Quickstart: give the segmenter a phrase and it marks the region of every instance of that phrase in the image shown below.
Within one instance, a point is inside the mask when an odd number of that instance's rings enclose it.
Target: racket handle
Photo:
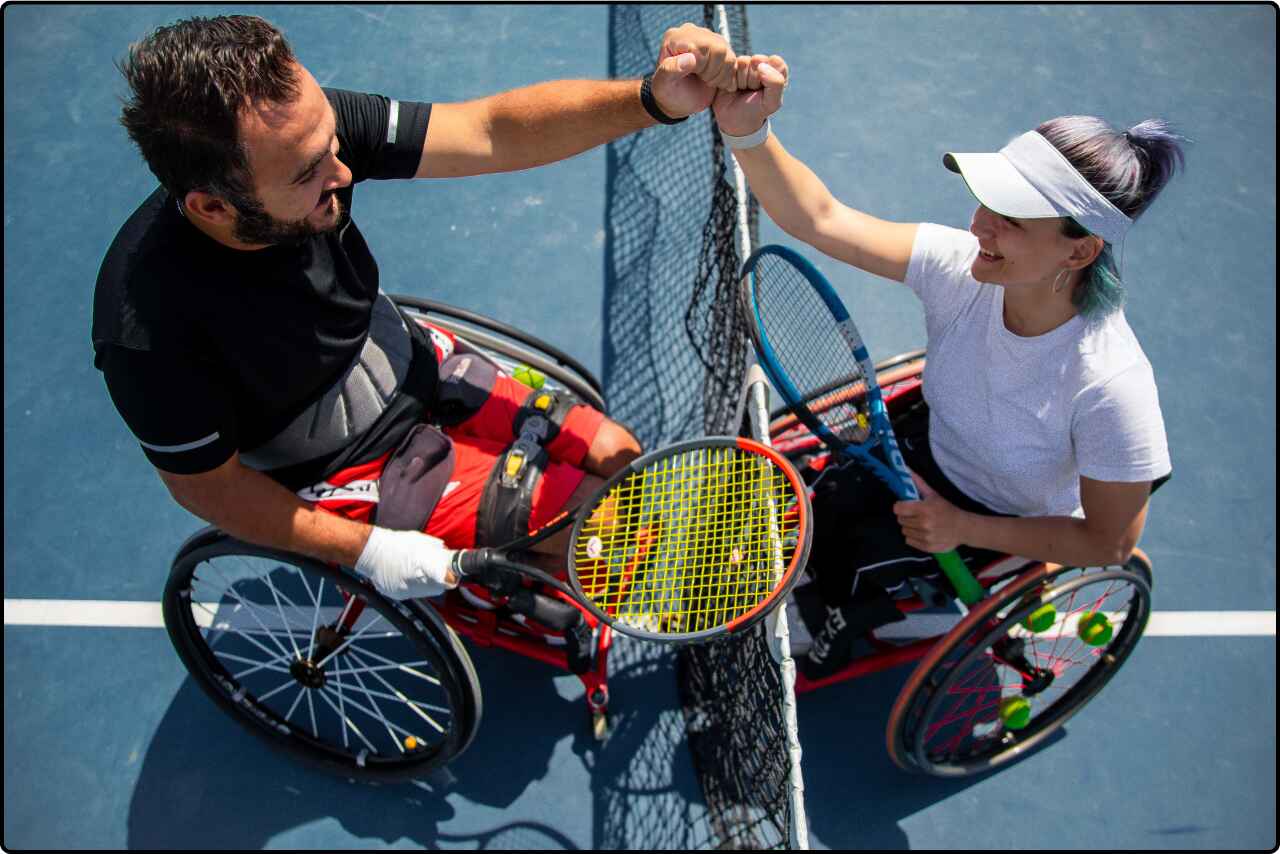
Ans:
[[[941,569],[956,590],[961,601],[967,605],[972,605],[980,601],[984,596],[983,588],[967,567],[955,550],[943,553],[938,553],[934,555]]]
[[[452,562],[452,567],[459,576],[474,576],[479,574],[490,565],[493,559],[498,555],[494,549],[486,548],[477,549],[460,549],[455,552]]]

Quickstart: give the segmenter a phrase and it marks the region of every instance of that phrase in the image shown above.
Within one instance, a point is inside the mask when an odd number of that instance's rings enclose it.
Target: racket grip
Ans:
[[[983,588],[956,552],[953,550],[948,552],[935,554],[935,558],[943,572],[954,587],[961,601],[967,605],[972,605],[980,601],[984,596]]]
[[[452,567],[459,576],[474,576],[479,574],[490,564],[497,553],[493,549],[487,548],[461,549],[455,552],[452,563]]]

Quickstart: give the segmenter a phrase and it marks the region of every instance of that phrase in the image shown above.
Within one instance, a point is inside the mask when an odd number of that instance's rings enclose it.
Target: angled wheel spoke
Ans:
[[[280,662],[286,659],[278,655],[274,660],[261,661],[221,651],[216,653],[220,659],[241,663],[255,665],[248,669],[230,674],[238,681],[249,675],[265,670],[272,672],[291,675],[289,668],[284,666],[280,666]]]
[[[270,573],[261,578],[266,584],[271,593],[281,620],[282,625],[288,626],[289,622],[280,601],[281,597],[271,579]],[[303,660],[303,656],[294,639],[290,631],[288,635],[290,643],[298,660]],[[291,601],[289,606],[296,611],[296,608]]]
[[[235,635],[243,639],[263,652],[271,661],[288,660],[292,660],[291,654],[282,646],[277,643],[277,650],[273,651],[263,644],[258,641],[253,635],[238,631],[235,631]],[[219,651],[214,651],[215,655],[221,656],[223,654]]]
[[[364,626],[361,630],[345,639],[343,643],[338,647],[330,652],[322,659],[316,663],[316,667],[322,667],[335,655],[343,651],[349,646],[367,633],[380,622],[386,622],[382,614],[378,613],[371,621]],[[381,637],[389,637],[396,635],[389,633]]]
[[[348,729],[356,734],[370,752],[377,755],[379,752],[376,747],[372,744],[355,723],[349,717],[344,711],[335,706],[327,691],[320,693],[321,699],[336,713],[343,722],[344,746],[347,746],[346,733]]]
[[[268,628],[258,615],[259,606],[246,600],[233,584],[227,582],[220,569],[215,567],[215,571],[222,577],[225,585],[224,590],[229,595],[240,605],[246,609],[246,613],[254,620],[262,630],[278,647],[281,653],[289,654],[286,648],[281,644],[276,636],[276,632]],[[290,634],[290,643],[293,644],[288,622],[284,618],[282,613],[282,624],[285,629],[285,633]]]
[[[306,690],[306,695],[307,703],[310,715],[313,735],[318,741],[319,738],[319,732],[316,719],[314,703],[312,697],[312,691]]]
[[[438,723],[423,710],[425,709],[444,714],[448,714],[450,710],[448,708],[416,700],[410,698],[394,686],[380,674],[376,672],[371,672],[373,677],[379,681],[392,694],[385,694],[378,692],[372,692],[377,696],[381,696],[391,700],[396,700],[403,703],[422,718],[426,722],[442,734],[446,729]]]
[[[244,581],[253,580],[267,585],[271,574],[276,570],[282,570],[295,574],[301,574],[297,567],[279,562],[272,562],[273,566],[265,573],[254,564],[250,564],[241,556],[240,561],[252,575],[252,577],[240,579]],[[306,624],[289,618],[283,625],[287,630],[301,634],[306,632]],[[253,605],[270,614],[270,609],[266,603],[245,603],[249,605]],[[234,583],[230,582],[220,572],[220,576],[227,587],[234,587]]]
[[[367,686],[361,676],[355,675],[355,680],[359,687],[359,692],[364,695],[377,714],[379,721],[387,732],[389,738],[399,751],[403,753],[404,749],[392,730],[390,723],[378,702],[374,694]]]
[[[313,602],[313,622],[308,646],[307,659],[310,660],[314,653],[315,643],[319,626],[319,618],[321,610],[321,601],[323,600],[324,580],[322,577],[319,581],[319,589],[316,595],[311,597]],[[310,587],[307,585],[305,577],[300,574],[301,580],[310,597],[311,595]]]
[[[405,729],[392,721],[388,721],[376,711],[373,711],[359,702],[353,697],[347,697],[346,704],[362,712],[369,717],[375,720],[384,722],[393,730],[403,736],[412,736],[417,738],[417,735]],[[331,686],[326,685],[322,690],[327,694],[331,694],[335,693]]]
[[[343,661],[340,657],[335,664],[334,673],[335,681],[338,687],[339,701],[339,706],[335,710],[340,720],[344,721],[344,726],[341,728],[344,748],[349,748],[348,728],[345,724],[347,718],[343,707],[344,701],[343,697],[342,668]],[[323,696],[326,701],[331,703],[328,698]]]
[[[259,694],[256,698],[258,703],[264,703],[273,696],[293,685],[299,684],[291,677],[277,687],[263,694]],[[289,714],[291,714],[301,696],[299,693],[299,697],[295,701],[294,706],[291,706]],[[287,720],[290,715],[286,715]],[[305,687],[301,690],[305,691]]]
[[[366,648],[352,645],[352,650],[382,663],[383,667],[378,669],[392,669],[401,671],[439,686],[441,684],[439,679],[431,674],[422,672],[413,668],[431,663],[426,661],[418,662],[401,663],[395,662]]]
[[[293,714],[307,690],[304,686],[299,685],[299,691],[285,716],[285,721],[291,721]]]

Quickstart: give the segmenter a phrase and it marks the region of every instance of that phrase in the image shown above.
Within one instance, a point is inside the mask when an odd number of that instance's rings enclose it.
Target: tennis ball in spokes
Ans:
[[[1053,626],[1056,619],[1056,607],[1051,603],[1045,603],[1031,612],[1022,622],[1024,627],[1030,631],[1036,633],[1045,632]]]
[[[1027,726],[1030,720],[1031,708],[1029,701],[1021,696],[1010,696],[1002,699],[999,705],[999,715],[1002,723],[1006,729],[1019,730]]]
[[[517,365],[513,371],[513,378],[534,390],[541,389],[545,382],[545,376],[540,372],[526,365]]]
[[[1100,612],[1085,612],[1080,618],[1077,628],[1077,633],[1081,640],[1091,646],[1103,646],[1111,640],[1113,633],[1113,627],[1106,615]]]

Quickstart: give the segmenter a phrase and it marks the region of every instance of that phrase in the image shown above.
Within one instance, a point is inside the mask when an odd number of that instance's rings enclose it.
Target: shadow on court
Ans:
[[[922,810],[962,793],[1001,771],[951,780],[905,772],[893,764],[885,749],[885,730],[890,710],[912,667],[904,666],[798,696],[798,723],[804,749],[803,769],[810,834],[818,840],[857,840],[857,847],[872,850],[905,850],[913,847],[900,822]],[[1067,735],[1060,729],[1028,756],[1050,747]]]
[[[450,765],[409,783],[379,784],[350,781],[308,765],[251,735],[211,702],[190,678],[183,682],[149,745],[129,808],[127,842],[129,848],[261,849],[278,835],[324,819],[336,820],[353,838],[389,844],[405,838],[420,846],[509,849],[577,848],[573,841],[550,825],[524,821],[507,823],[470,835],[442,832],[439,827],[457,816],[454,804],[459,796],[471,804],[506,810],[532,784],[547,777],[554,745],[569,728],[578,727],[586,741],[585,705],[580,698],[571,702],[558,695],[548,667],[497,653],[471,651],[484,689],[484,714],[479,735],[467,752]]]

